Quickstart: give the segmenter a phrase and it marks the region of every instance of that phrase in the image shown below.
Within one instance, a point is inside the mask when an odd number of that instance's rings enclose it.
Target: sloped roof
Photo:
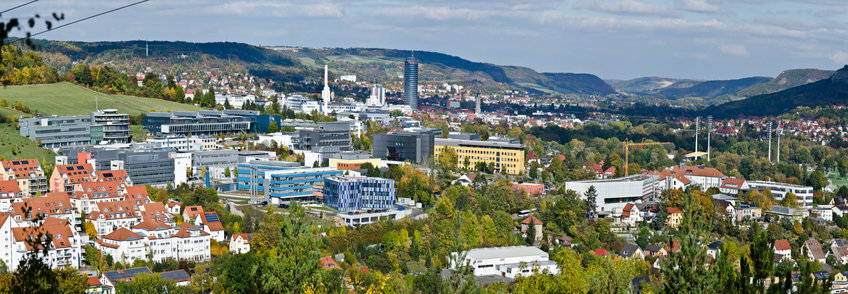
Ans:
[[[326,257],[322,257],[319,261],[323,269],[329,270],[334,269],[341,269],[341,267],[329,256],[324,256]]]
[[[126,170],[122,169],[118,170],[110,170],[94,171],[94,179],[97,181],[113,181],[118,180],[123,181],[128,178],[128,174]]]
[[[745,180],[731,177],[727,177],[725,178],[724,178],[720,186],[721,188],[734,189],[740,189],[744,186]]]
[[[21,190],[16,180],[7,180],[3,181],[0,181],[0,198],[9,198],[5,196],[2,196],[7,194],[5,193],[13,194],[11,193],[17,194],[21,193]]]
[[[232,237],[233,240],[239,239],[240,238],[248,242],[249,244],[250,239],[249,235],[246,233],[241,233],[239,234],[234,234]],[[0,223],[1,226],[3,224],[1,223]]]
[[[723,178],[725,175],[716,169],[714,168],[702,166],[686,166],[676,165],[671,168],[664,171],[670,172],[665,175],[677,176],[679,175],[686,176],[717,177]],[[661,172],[661,178],[666,178],[662,174]]]
[[[148,231],[152,231],[172,229],[174,227],[172,227],[166,223],[162,222],[158,222],[150,219],[144,219],[143,221],[132,227],[138,229],[143,229]]]
[[[630,257],[637,252],[641,250],[641,249],[638,245],[632,244],[624,244],[619,254],[620,255],[624,257]]]
[[[184,212],[189,218],[194,218],[203,213],[203,208],[200,206],[187,206],[189,207],[185,207]]]
[[[2,164],[4,171],[12,171],[16,179],[28,178],[32,176],[42,176],[43,172],[39,163],[37,159],[21,159],[19,160],[8,160],[0,162]]]
[[[123,191],[126,186],[125,182],[121,181],[101,181],[99,182],[84,182],[79,184],[73,193],[75,199],[79,199],[86,195],[90,198],[113,198],[120,197],[123,193]]]
[[[522,224],[528,224],[528,225],[532,223],[534,225],[542,225],[543,223],[534,216],[530,216],[521,221]]]
[[[73,229],[68,221],[51,217],[47,217],[40,227],[22,227],[12,228],[13,236],[16,242],[23,242],[28,238],[33,238],[37,237],[39,233],[48,234],[53,237],[52,244],[53,248],[68,248],[74,245],[69,239],[75,235]],[[25,242],[26,250],[33,250],[33,247]]]
[[[825,259],[826,256],[822,249],[822,247],[819,241],[815,239],[810,239],[806,241],[805,242],[806,247],[807,246],[809,254],[812,254],[814,259],[818,260],[821,259]]]
[[[137,186],[128,186],[125,188],[126,192],[125,199],[140,200],[142,204],[150,202],[148,193],[145,186],[135,185]]]
[[[777,250],[791,250],[791,247],[789,242],[785,239],[778,239],[780,240],[776,240],[774,244],[774,248]]]
[[[58,165],[54,168],[59,172],[60,177],[67,179],[68,182],[74,184],[79,183],[86,182],[90,180],[92,175],[93,169],[91,165],[87,163],[82,164],[78,164]]]
[[[106,219],[136,218],[137,218],[138,206],[131,202],[126,200],[124,201],[110,201],[97,203],[97,210],[90,213],[89,212],[88,219],[97,219],[101,214]]]
[[[636,206],[632,203],[627,203],[623,209],[622,212],[622,217],[630,217],[632,209]]]
[[[164,272],[160,272],[159,275],[160,275],[162,279],[172,281],[176,283],[191,280],[191,275],[183,269],[179,269],[177,270]]]
[[[13,213],[16,215],[20,215],[22,220],[31,220],[39,214],[54,215],[64,215],[73,213],[73,209],[68,194],[61,192],[48,192],[45,196],[39,197],[31,197],[23,198],[23,202],[16,202],[12,203]],[[26,215],[23,214],[23,209],[25,205],[32,210]]]
[[[673,207],[668,207],[667,210],[668,213],[671,214],[682,214],[683,212],[679,208]]]
[[[137,268],[132,268],[123,270],[109,271],[102,273],[112,284],[116,284],[121,281],[130,282],[138,275],[143,273],[146,274],[152,274],[149,268],[145,267],[141,267]]]
[[[122,227],[104,236],[102,238],[117,241],[131,241],[143,239],[143,237],[133,232],[125,227]]]
[[[173,236],[182,238],[186,238],[191,237],[192,232],[196,232],[199,231],[201,236],[202,235],[209,235],[209,233],[204,231],[201,229],[193,225],[186,222],[178,226],[179,228],[178,232],[173,235]]]

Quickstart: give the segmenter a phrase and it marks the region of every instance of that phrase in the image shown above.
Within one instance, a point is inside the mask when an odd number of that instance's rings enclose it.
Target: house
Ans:
[[[39,193],[44,194],[48,193],[48,184],[44,172],[37,159],[22,159],[18,160],[8,160],[0,162],[0,180],[16,180],[23,196],[31,197],[35,196]]]
[[[833,205],[818,205],[818,206],[811,208],[809,212],[811,217],[816,217],[827,222],[832,222],[833,220]]]
[[[645,257],[643,250],[637,245],[633,244],[624,244],[621,251],[619,252],[619,256],[621,256],[627,259],[633,258],[642,259]]]
[[[646,256],[656,257],[665,256],[667,255],[667,251],[663,248],[659,246],[651,244],[650,244],[645,247],[643,251]]]
[[[741,191],[745,191],[749,189],[748,185],[744,179],[739,179],[731,177],[727,177],[722,180],[718,190],[722,193],[732,195],[737,195]]]
[[[87,214],[95,210],[97,203],[117,201],[124,200],[124,192],[127,186],[123,181],[109,181],[107,182],[85,182],[74,185],[70,191],[73,204],[76,208],[79,214]]]
[[[802,247],[802,252],[806,252],[806,256],[811,260],[817,261],[821,263],[826,263],[826,257],[827,257],[822,248],[822,246],[818,240],[814,239],[810,239],[806,241]]]
[[[97,208],[87,215],[87,221],[92,222],[99,236],[106,235],[119,228],[124,227],[131,227],[141,222],[141,217],[138,210],[138,206],[133,203],[126,201],[114,201],[110,202],[105,202],[97,203]]]
[[[203,208],[200,206],[189,206],[184,208],[183,215],[183,220],[186,222],[194,222],[192,221],[203,213]]]
[[[103,273],[100,280],[102,284],[107,286],[113,288],[120,282],[132,282],[137,275],[144,274],[152,275],[153,273],[149,268],[145,267],[138,267],[136,268],[131,268],[122,270],[108,271]]]
[[[185,259],[197,261],[205,261],[211,258],[210,244],[211,236],[209,233],[204,231],[199,228],[188,223],[183,223],[178,227],[178,231],[173,236],[177,238],[174,244],[177,253],[174,257],[177,259]]]
[[[559,269],[558,265],[555,261],[549,260],[549,254],[537,248],[529,246],[511,246],[509,247],[496,247],[471,249],[464,252],[452,252],[450,256],[450,269],[456,270],[460,267],[465,266],[472,268],[474,276],[487,276],[496,275],[513,279],[519,276],[528,276],[537,273],[559,274]]]
[[[56,165],[49,179],[50,191],[57,192],[66,192],[74,190],[74,186],[85,182],[89,182],[92,180],[93,168],[89,163],[78,164]]]
[[[683,218],[683,212],[679,208],[673,207],[668,207],[667,210],[668,214],[666,222],[667,227],[668,226],[676,229],[681,223]]]
[[[708,255],[714,259],[716,259],[721,250],[722,244],[720,241],[716,241],[707,245],[707,251]]]
[[[87,281],[87,287],[85,293],[89,294],[106,293],[111,293],[111,291],[107,290],[97,277],[89,277]]]
[[[564,235],[563,236],[556,238],[553,239],[556,244],[560,245],[569,246],[569,248],[572,244],[572,239],[570,236]]]
[[[543,227],[543,223],[534,216],[532,215],[521,221],[521,228],[522,236],[526,238],[526,235],[531,225],[534,227],[535,234],[535,238],[534,238],[537,242],[542,240],[544,232]]]
[[[689,166],[681,164],[682,165],[676,165],[660,172],[660,180],[666,180],[667,189],[672,189],[672,179],[676,179],[682,181],[681,177],[688,179],[691,182],[685,185],[698,185],[703,189],[707,189],[713,187],[719,187],[726,176],[715,168],[701,166]]]
[[[239,234],[233,234],[230,240],[229,248],[230,252],[239,253],[246,253],[250,251],[250,236],[244,232]]]
[[[838,262],[843,263],[848,263],[848,242],[844,239],[835,239],[830,242],[829,254],[834,256]]]
[[[168,213],[173,214],[171,215],[176,215],[180,214],[181,207],[183,203],[181,202],[174,202],[172,201],[165,204],[167,208]]]
[[[201,227],[205,231],[211,234],[213,239],[219,242],[224,242],[224,228],[218,217],[217,212],[203,212],[194,222],[196,226]]]
[[[472,184],[472,180],[466,175],[462,175],[462,176],[455,180],[450,184],[455,185],[459,185],[466,186],[466,187]]]
[[[834,282],[848,282],[848,271],[843,271],[836,273],[834,276]]]
[[[320,263],[322,268],[326,270],[339,269],[343,269],[339,266],[340,265],[334,261],[331,256],[325,256],[320,259],[319,262]]]
[[[622,224],[629,225],[636,225],[644,220],[638,207],[632,203],[628,203],[622,210],[620,221]]]
[[[736,220],[741,221],[746,219],[756,219],[762,217],[762,210],[758,207],[750,205],[741,205],[736,208]]]
[[[77,220],[68,195],[62,192],[51,192],[46,195],[41,197],[23,198],[21,202],[12,203],[12,214],[14,219],[18,226],[27,227],[35,225],[33,222],[36,216],[51,217],[67,221],[72,224],[76,224]],[[24,213],[25,206],[29,209],[29,213]]]
[[[668,254],[672,254],[678,252],[680,248],[680,242],[678,241],[672,241],[669,247],[664,248],[665,250]]]
[[[186,270],[182,269],[178,269],[178,270],[163,272],[158,273],[163,280],[168,280],[174,282],[178,286],[188,286],[191,280],[191,276]]]
[[[733,223],[737,222],[736,221],[736,210],[733,203],[729,201],[723,200],[718,200],[714,199],[713,201],[716,211],[719,212]]]
[[[779,239],[774,242],[774,251],[775,255],[780,255],[784,258],[787,259],[791,259],[791,247],[789,241],[786,239]]]

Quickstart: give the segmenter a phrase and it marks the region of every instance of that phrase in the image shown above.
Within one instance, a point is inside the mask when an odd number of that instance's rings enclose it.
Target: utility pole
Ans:
[[[783,133],[782,123],[780,122],[779,122],[777,130],[777,143],[776,158],[776,162],[779,163],[780,161],[780,139]]]
[[[699,157],[697,156],[698,148],[698,139],[700,124],[700,117],[696,117],[695,122],[696,123],[695,130],[695,146],[694,151],[695,157]]]
[[[708,163],[711,159],[710,154],[711,150],[710,146],[711,138],[711,133],[713,129],[712,115],[708,116],[708,124],[707,128],[708,134],[708,145],[707,151]]]
[[[768,125],[768,159],[771,163],[772,158],[771,157],[772,152],[771,152],[772,126],[772,122],[769,122]]]

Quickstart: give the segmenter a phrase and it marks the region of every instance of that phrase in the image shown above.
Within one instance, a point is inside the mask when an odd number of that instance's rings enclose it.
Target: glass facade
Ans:
[[[324,179],[324,204],[329,207],[342,211],[369,211],[390,209],[395,207],[395,200],[396,192],[395,181],[390,179],[367,177],[332,177]]]

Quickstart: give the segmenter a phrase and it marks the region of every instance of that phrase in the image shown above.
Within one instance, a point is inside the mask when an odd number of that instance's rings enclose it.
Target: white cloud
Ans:
[[[575,3],[572,7],[576,9],[583,9],[601,12],[623,15],[635,15],[658,16],[675,16],[679,14],[675,11],[663,6],[648,4],[634,0],[625,0],[613,2],[609,2],[601,0],[582,0]]]
[[[847,52],[840,50],[836,50],[832,52],[826,57],[832,61],[839,64],[848,64],[848,52]]]
[[[719,46],[719,50],[724,53],[733,55],[738,56],[748,56],[750,55],[747,50],[747,49],[744,45],[738,44],[723,44]]]
[[[683,0],[680,4],[681,8],[687,11],[699,13],[716,13],[720,11],[720,6],[716,4],[708,2],[707,0]]]

